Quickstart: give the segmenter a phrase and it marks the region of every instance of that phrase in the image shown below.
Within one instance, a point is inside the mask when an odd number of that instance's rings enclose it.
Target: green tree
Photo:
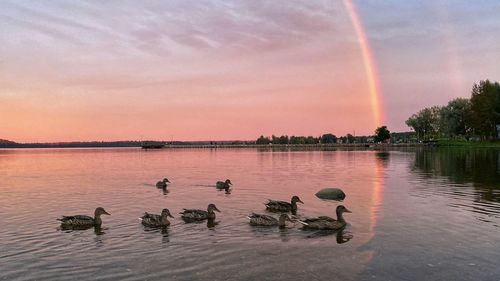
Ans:
[[[375,131],[375,142],[383,142],[391,138],[390,132],[387,128],[387,126],[380,126],[382,127],[378,127]]]
[[[500,125],[500,85],[497,81],[493,83],[488,80],[481,81],[473,86],[470,104],[471,102],[471,123],[474,133],[484,139],[490,139],[496,135],[496,125]]]
[[[355,142],[355,138],[352,134],[348,134],[346,135],[347,141],[347,143],[353,143]]]
[[[323,134],[320,139],[321,141],[321,143],[336,143],[337,141],[337,137],[333,134],[329,133],[327,134]]]
[[[261,145],[266,145],[272,142],[271,141],[268,137],[265,137],[261,135],[256,141],[256,144]]]
[[[440,125],[440,113],[441,109],[438,105],[430,108],[425,108],[421,110],[417,113],[412,115],[405,123],[410,127],[417,133],[417,138],[426,140],[433,138],[438,136],[440,131],[439,129]]]
[[[308,136],[306,139],[306,144],[315,144],[319,143],[319,139],[312,136]]]
[[[289,144],[289,137],[287,135],[283,135],[278,138],[278,143],[281,144]]]
[[[290,140],[290,144],[305,144],[306,142],[306,138],[302,136],[291,136],[289,142]]]
[[[471,130],[470,126],[471,104],[470,100],[465,98],[457,98],[450,101],[447,106],[441,108],[440,113],[440,130],[442,134],[449,137],[458,136],[465,136],[469,134]]]
[[[274,135],[272,135],[271,140],[272,144],[279,144],[279,137],[277,137]]]

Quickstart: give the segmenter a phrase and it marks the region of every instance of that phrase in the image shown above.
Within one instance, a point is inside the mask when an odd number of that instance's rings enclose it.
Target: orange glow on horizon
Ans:
[[[382,91],[378,80],[375,61],[371,52],[370,46],[364,30],[363,25],[355,6],[354,5],[351,0],[343,0],[344,5],[348,13],[356,33],[361,51],[364,66],[370,94],[370,98],[375,127],[382,126],[384,120],[382,102]]]

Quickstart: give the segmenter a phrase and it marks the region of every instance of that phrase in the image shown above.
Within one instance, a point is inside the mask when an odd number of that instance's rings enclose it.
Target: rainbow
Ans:
[[[377,77],[375,60],[374,60],[366,34],[363,28],[363,25],[356,8],[352,1],[353,0],[343,0],[343,3],[349,16],[356,33],[361,51],[364,67],[369,89],[371,105],[375,126],[376,127],[381,126],[384,121],[384,113],[382,99],[382,91]]]

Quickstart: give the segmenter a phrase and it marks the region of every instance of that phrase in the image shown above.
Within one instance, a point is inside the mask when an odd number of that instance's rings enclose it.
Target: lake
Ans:
[[[114,149],[38,149],[0,150],[0,280],[189,280],[500,280],[500,149],[412,149],[383,151],[363,150],[301,151],[261,149],[180,149],[144,150],[132,148]],[[298,195],[305,204],[299,206],[298,217],[309,217],[321,215],[335,216],[335,207],[341,203],[353,212],[345,215],[348,225],[342,232],[333,233],[301,230],[299,223],[287,229],[251,227],[245,216],[252,212],[266,213],[264,204],[268,198],[288,201],[292,195]],[[85,214],[92,215],[97,206],[103,206],[112,216],[103,216],[103,230],[61,231],[57,219],[62,215]],[[178,213],[184,208],[206,209],[208,203],[214,203],[221,211],[217,216],[217,224],[195,223],[188,224],[181,220]],[[138,219],[144,212],[160,213],[162,208],[169,208],[175,218],[168,230],[154,230],[143,227]],[[324,187],[341,187],[348,197],[342,202],[320,200],[313,195]],[[234,185],[230,194],[214,189],[215,181],[230,178]],[[166,176],[172,183],[165,192],[155,187],[155,183]]]

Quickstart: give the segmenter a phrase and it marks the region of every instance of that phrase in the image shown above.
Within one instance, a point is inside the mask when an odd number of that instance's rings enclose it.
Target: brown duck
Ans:
[[[227,191],[230,187],[232,184],[232,182],[228,179],[224,180],[226,181],[217,181],[216,184],[216,188],[219,189],[225,189]]]
[[[152,214],[145,212],[143,216],[140,218],[141,222],[144,226],[151,227],[165,227],[170,225],[170,220],[169,222],[168,217],[175,218],[169,213],[171,212],[167,209],[163,209],[161,214],[162,215]]]
[[[208,219],[213,220],[216,218],[215,212],[214,211],[220,212],[220,210],[214,205],[216,204],[209,204],[207,208],[207,211],[203,210],[195,209],[185,209],[180,213],[182,218],[185,220],[192,221],[199,221]]]
[[[103,207],[99,207],[95,209],[94,217],[83,215],[63,216],[57,220],[61,221],[61,228],[66,229],[82,229],[93,227],[98,227],[102,225],[101,215],[105,214],[106,215],[111,215],[102,208]]]
[[[286,214],[281,214],[278,220],[275,217],[268,215],[252,213],[251,215],[246,217],[250,220],[250,224],[254,226],[278,226],[281,228],[285,228],[286,226],[286,221],[291,221],[290,217]]]
[[[305,229],[331,230],[338,230],[343,228],[346,226],[346,222],[343,216],[343,213],[350,213],[352,212],[342,205],[338,205],[336,209],[337,220],[327,216],[322,216],[314,218],[311,218],[303,220],[298,221],[303,224]]]
[[[295,213],[297,210],[297,204],[298,202],[304,204],[300,199],[298,196],[294,196],[291,198],[291,202],[280,201],[274,200],[270,200],[266,203],[265,203],[267,211],[278,212],[290,212]]]
[[[163,180],[156,183],[156,187],[159,188],[165,188],[167,187],[167,183],[171,183],[170,182],[167,178],[164,178]]]

